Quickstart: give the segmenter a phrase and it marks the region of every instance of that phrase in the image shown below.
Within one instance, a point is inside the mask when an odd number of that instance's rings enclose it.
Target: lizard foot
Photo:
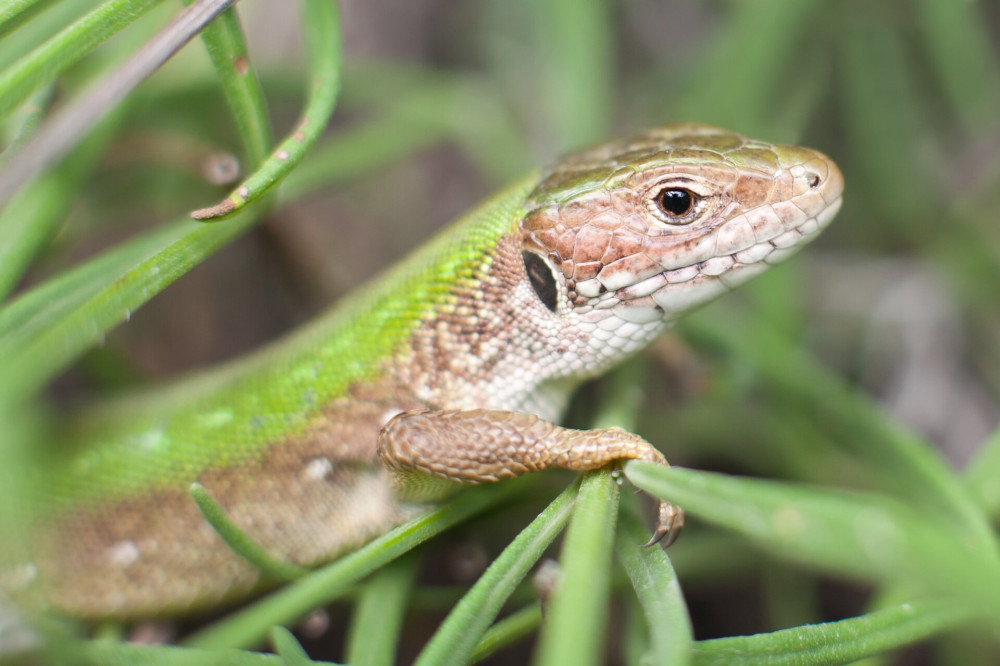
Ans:
[[[658,507],[658,516],[656,528],[649,542],[642,547],[647,548],[662,542],[662,547],[667,548],[676,540],[684,524],[684,512],[682,508],[664,500],[660,500]]]

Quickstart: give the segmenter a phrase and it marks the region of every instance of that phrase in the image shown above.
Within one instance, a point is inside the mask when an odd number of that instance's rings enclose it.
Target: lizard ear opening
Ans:
[[[558,290],[555,277],[552,268],[546,260],[537,254],[525,251],[522,256],[529,281],[539,299],[550,311],[555,312],[557,308],[557,302]]]

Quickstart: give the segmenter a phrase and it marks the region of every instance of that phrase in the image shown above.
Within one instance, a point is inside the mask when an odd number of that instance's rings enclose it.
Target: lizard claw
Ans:
[[[659,504],[657,526],[649,542],[642,547],[648,548],[662,541],[662,547],[667,548],[676,540],[684,524],[684,513],[683,509],[671,503],[661,500]]]

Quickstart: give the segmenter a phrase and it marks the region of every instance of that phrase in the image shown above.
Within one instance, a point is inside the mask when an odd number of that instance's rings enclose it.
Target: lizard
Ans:
[[[279,559],[307,567],[323,563],[390,530],[445,488],[498,480],[555,467],[585,472],[625,458],[668,464],[652,443],[622,429],[570,430],[556,425],[574,387],[644,348],[682,314],[736,287],[792,254],[828,224],[840,207],[844,178],[832,160],[812,149],[753,140],[710,125],[674,124],[577,152],[514,183],[445,229],[416,252],[299,330],[245,358],[83,415],[67,429],[59,458],[31,471],[37,507],[28,530],[29,556],[0,568],[0,586],[16,598],[30,590],[50,609],[83,619],[135,619],[181,615],[243,598],[260,586],[260,572],[228,547],[188,495],[191,484],[198,481],[247,535]],[[672,540],[683,521],[683,512],[662,500],[654,539]]]

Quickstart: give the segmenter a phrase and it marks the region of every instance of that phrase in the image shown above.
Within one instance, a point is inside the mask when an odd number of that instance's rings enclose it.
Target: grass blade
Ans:
[[[415,661],[419,666],[444,665],[467,662],[475,651],[480,640],[510,595],[564,527],[576,499],[577,491],[575,484],[562,493],[509,544],[455,607]]]
[[[538,93],[544,97],[541,107],[548,117],[547,128],[557,149],[562,150],[596,140],[605,135],[612,115],[614,95],[614,34],[609,16],[612,9],[605,0],[543,0],[529,4],[535,19],[533,25],[541,77]]]
[[[641,545],[647,538],[648,529],[630,512],[625,510],[620,519],[622,523],[617,540],[617,553],[635,590],[648,623],[651,648],[652,653],[650,663],[662,666],[682,666],[689,663],[693,642],[692,630],[686,604],[675,573],[669,558],[664,550],[657,546],[642,549]]]
[[[0,400],[31,394],[88,348],[100,343],[109,330],[129,317],[131,312],[208,256],[251,226],[256,220],[252,211],[233,224],[217,227],[210,227],[189,221],[181,221],[161,228],[118,247],[27,292],[0,312],[0,365],[6,369],[0,379]]]
[[[335,3],[324,0],[306,0],[304,4],[303,21],[307,55],[310,66],[310,100],[297,126],[278,146],[256,171],[218,204],[191,212],[194,219],[216,221],[240,211],[260,199],[295,168],[322,133],[335,107],[340,85],[341,53],[339,19]]]
[[[542,622],[541,604],[534,603],[508,615],[493,625],[484,635],[472,656],[470,663],[475,663],[485,659],[499,650],[520,640],[534,633]]]
[[[17,148],[0,163],[0,205],[5,204],[15,192],[46,168],[57,161],[79,142],[86,133],[136,86],[148,77],[201,30],[210,21],[236,0],[196,0],[124,63],[44,123],[33,137]]]
[[[745,362],[792,405],[806,413],[822,415],[825,429],[835,429],[836,436],[850,452],[878,470],[878,476],[886,488],[901,495],[941,521],[964,529],[984,547],[996,548],[992,528],[970,496],[935,449],[925,441],[892,420],[865,396],[854,390],[783,336],[777,333],[765,322],[755,322],[745,326],[734,326],[731,321],[720,319],[707,326],[703,319],[689,318],[680,325],[691,339],[717,346]]]
[[[328,602],[340,594],[349,586],[440,532],[515,495],[521,484],[515,481],[479,488],[472,492],[464,493],[448,503],[393,530],[358,550],[298,581],[262,600],[188,637],[183,643],[196,647],[249,647],[259,643],[273,625],[293,622],[307,612]]]
[[[346,661],[353,666],[393,666],[400,632],[406,611],[406,603],[411,591],[419,563],[419,558],[407,556],[378,571],[364,586],[358,597],[348,632],[346,655]]]
[[[747,538],[777,556],[855,578],[887,585],[899,585],[931,595],[948,596],[979,611],[1000,612],[1000,563],[993,548],[984,547],[963,535],[947,523],[927,519],[927,515],[881,494],[843,492],[659,466],[633,461],[625,465],[626,476],[637,486],[658,497],[670,498],[694,515]]]
[[[45,84],[107,39],[133,22],[156,4],[157,0],[109,0],[82,18],[68,26],[57,35],[20,59],[0,74],[0,117],[4,116],[24,100],[39,86]],[[11,11],[11,6],[0,10],[0,20]],[[13,3],[23,5],[29,3]]]
[[[223,508],[199,483],[192,483],[189,493],[204,517],[233,552],[249,562],[265,574],[278,580],[287,581],[296,580],[308,574],[309,570],[278,558],[267,551],[236,525]]]
[[[693,655],[695,666],[765,666],[832,665],[844,664],[914,643],[949,629],[970,618],[967,612],[944,604],[927,602],[913,602],[899,605],[841,621],[801,626],[765,634],[708,640],[695,643]]]
[[[620,488],[610,469],[585,474],[563,546],[560,560],[561,570],[558,582],[552,596],[546,624],[541,635],[535,663],[543,665],[572,664],[579,666],[603,663],[606,616],[610,585],[610,561]]]
[[[914,5],[919,17],[919,25],[939,81],[951,106],[970,135],[995,129],[1000,112],[1000,71],[995,50],[992,46],[984,6],[972,3],[956,3],[949,0],[917,0]]]
[[[271,144],[271,133],[265,98],[255,71],[249,61],[246,43],[235,8],[231,8],[205,27],[201,34],[204,44],[218,75],[243,142],[245,158],[250,169],[256,169],[263,161]]]
[[[803,43],[816,32],[809,26],[822,3],[812,0],[764,0],[751,3],[735,3],[708,47],[707,55],[691,79],[692,90],[678,104],[672,99],[667,100],[673,107],[676,119],[694,119],[736,129],[752,134],[762,133],[773,138],[792,139],[796,137],[771,136],[783,128],[774,128],[771,120],[779,107],[784,114],[785,92],[780,92],[789,85],[789,66],[800,59]],[[765,41],[759,37],[763,34],[769,35]]]
[[[966,485],[982,507],[994,518],[1000,511],[1000,429],[997,429],[978,452],[976,456],[968,466],[965,472],[965,479]]]

